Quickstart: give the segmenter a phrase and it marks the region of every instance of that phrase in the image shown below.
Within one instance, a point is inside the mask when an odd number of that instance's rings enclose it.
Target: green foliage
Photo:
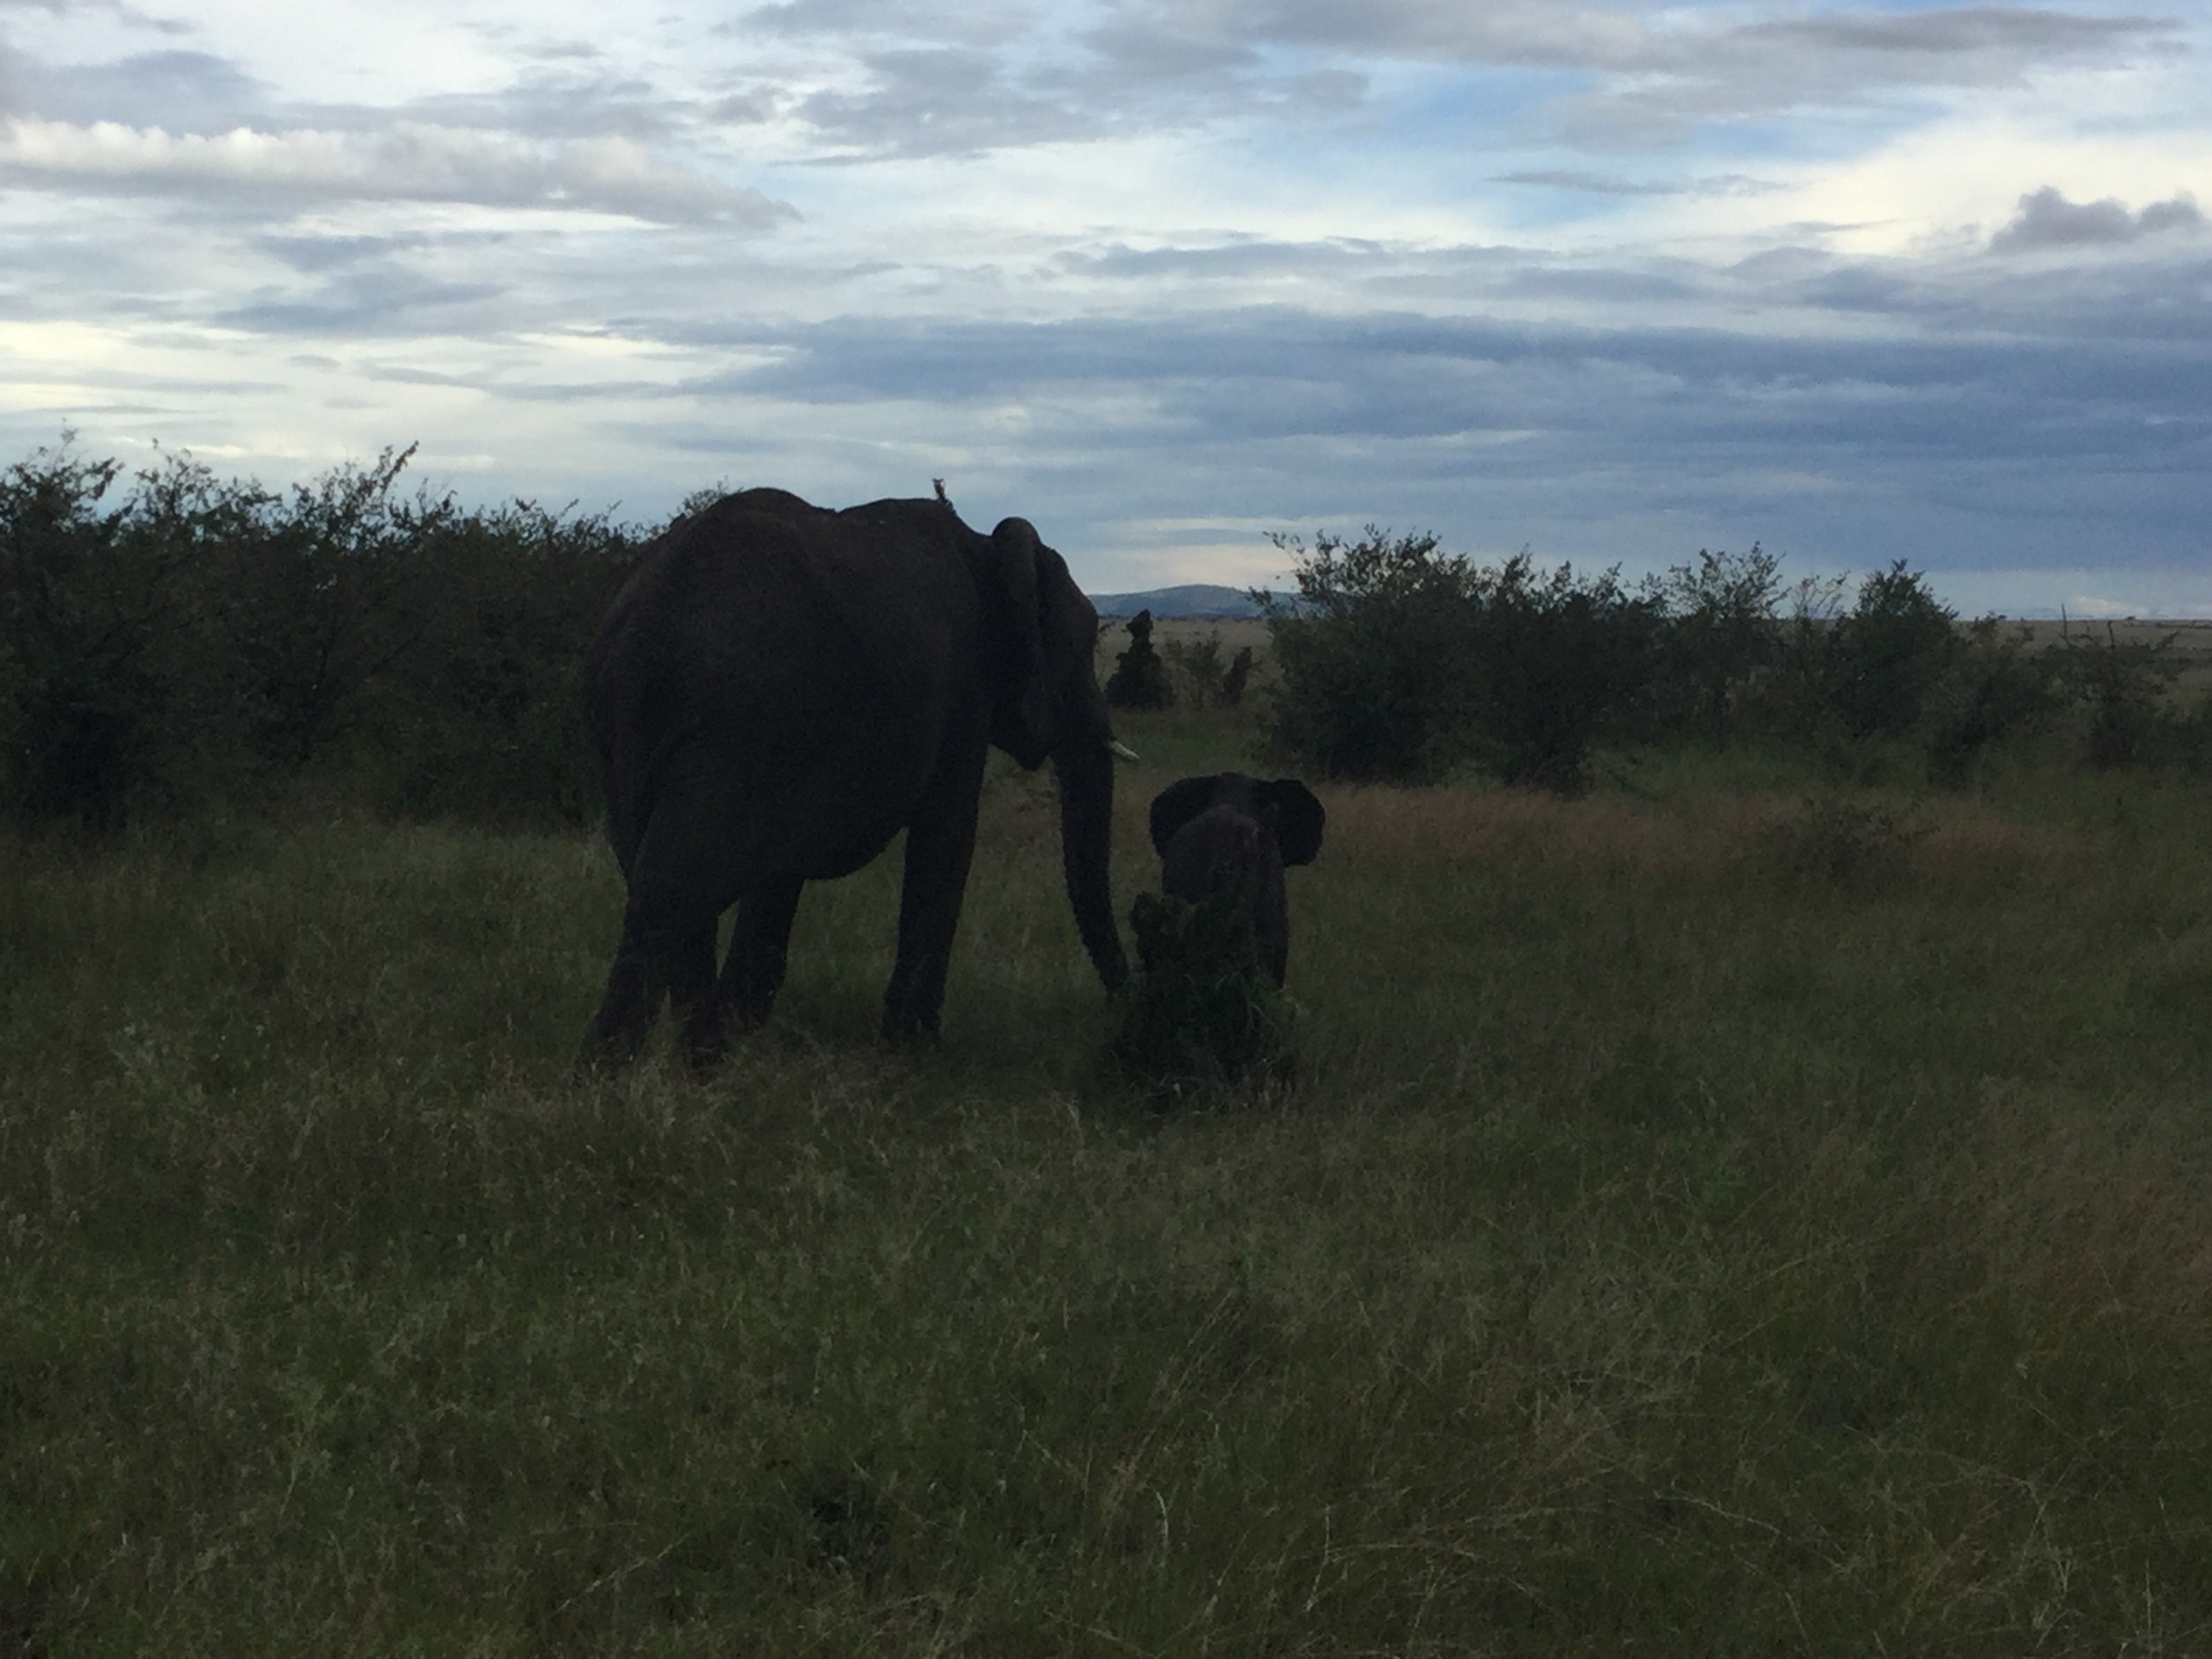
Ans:
[[[406,613],[413,625],[413,647],[379,685],[375,755],[379,801],[410,814],[456,814],[480,821],[590,822],[601,809],[601,782],[581,726],[583,656],[615,589],[636,555],[636,536],[599,517],[557,514],[524,501],[487,511],[464,512],[449,500],[416,504],[410,517],[411,550],[422,577]]]
[[[1800,814],[1775,827],[1774,838],[1782,867],[1792,873],[1842,887],[1868,887],[1899,878],[1908,871],[1907,856],[1913,846],[1929,834],[1932,826],[1924,819],[1891,803],[1832,794],[1807,799]]]
[[[1644,584],[1642,596],[1662,624],[1656,632],[1653,715],[1656,728],[1716,740],[1729,735],[1743,691],[1778,657],[1780,643],[1774,621],[1781,586],[1778,558],[1754,544],[1746,555],[1700,550],[1696,565],[1677,565]]]
[[[2055,652],[2035,649],[2025,633],[2008,637],[1996,618],[1984,618],[1972,625],[1958,642],[1948,669],[1926,702],[1923,719],[1931,779],[1942,784],[1963,782],[1977,760],[2000,741],[2047,726],[2065,704],[2065,663]]]
[[[1140,968],[1111,1051],[1121,1073],[1163,1099],[1288,1078],[1291,1065],[1289,1006],[1259,961],[1250,929],[1236,918],[1237,894],[1223,894],[1196,905],[1171,895],[1145,893],[1135,898],[1130,917]]]
[[[2101,640],[2093,629],[2064,640],[2065,660],[2074,690],[2085,715],[2084,749],[2090,764],[2100,771],[2139,763],[2167,745],[2175,724],[2166,707],[2166,690],[2179,670],[2172,635],[2153,642],[2123,642],[2109,623]]]
[[[1597,742],[1626,728],[1650,683],[1654,619],[1648,605],[1622,589],[1615,569],[1578,578],[1568,564],[1540,573],[1524,552],[1480,574],[1475,585],[1474,651],[1481,691],[1481,740],[1475,752],[1501,780],[1573,794],[1584,787],[1586,763]]]
[[[1198,710],[1235,706],[1225,699],[1224,690],[1224,672],[1221,660],[1222,642],[1218,629],[1194,640],[1169,639],[1158,648],[1169,694],[1168,705]]]
[[[1954,612],[1942,605],[1927,586],[1925,577],[1899,560],[1887,570],[1870,573],[1862,582],[1852,610],[1837,622],[1828,638],[1829,702],[1847,731],[1855,737],[1900,735],[1918,726],[1942,678],[1954,665],[1961,651]]]
[[[109,826],[121,819],[135,787],[174,759],[173,642],[199,617],[179,608],[198,596],[182,592],[193,548],[190,538],[146,534],[145,514],[103,504],[120,468],[77,456],[66,437],[58,449],[41,449],[0,475],[0,786],[16,815]]]
[[[1132,709],[1157,709],[1173,706],[1174,694],[1165,664],[1150,640],[1154,623],[1148,610],[1141,610],[1125,624],[1131,642],[1117,657],[1115,668],[1103,688],[1104,697],[1110,707]]]
[[[1277,747],[1329,776],[1358,781],[1431,779],[1447,772],[1468,752],[1475,731],[1477,694],[1470,652],[1472,565],[1462,556],[1443,555],[1431,534],[1389,535],[1371,526],[1358,540],[1347,542],[1324,531],[1310,551],[1297,538],[1278,536],[1275,544],[1293,556],[1300,599],[1288,606],[1263,593],[1255,594],[1269,624],[1271,653],[1279,678],[1272,699],[1272,737]]]
[[[1158,648],[1169,678],[1172,702],[1189,709],[1232,709],[1239,708],[1254,665],[1254,652],[1250,646],[1241,647],[1224,667],[1222,659],[1223,641],[1217,629],[1192,640],[1169,639]]]
[[[83,459],[66,440],[0,474],[0,782],[17,822],[69,821],[112,830],[135,813],[260,798],[302,776],[391,810],[580,821],[596,792],[580,734],[580,659],[637,538],[601,520],[550,514],[526,502],[473,513],[445,498],[395,494],[411,451],[387,452],[372,466],[346,465],[280,496],[251,483],[225,482],[189,458],[166,457],[118,489],[118,464]]]
[[[1707,551],[1627,592],[1611,570],[1594,578],[1536,568],[1525,554],[1490,567],[1440,553],[1433,537],[1393,538],[1371,529],[1360,541],[1277,539],[1296,559],[1300,599],[1269,608],[1276,671],[1272,735],[1276,746],[1329,775],[1359,780],[1435,781],[1463,769],[1571,795],[1583,786],[1596,748],[1774,741],[1818,753],[1834,777],[1964,783],[1994,750],[2080,715],[2087,755],[2100,767],[2198,753],[2161,692],[2172,663],[2159,647],[2081,640],[2068,658],[1988,620],[1966,629],[1901,561],[1859,581],[1808,576],[1785,588],[1778,559],[1755,544],[1746,554]]]
[[[1650,674],[1650,606],[1621,588],[1615,570],[1579,578],[1568,565],[1540,572],[1525,553],[1492,568],[1441,553],[1433,535],[1392,536],[1371,526],[1357,542],[1321,533],[1310,551],[1297,538],[1277,537],[1277,544],[1292,555],[1300,599],[1290,606],[1261,593],[1279,681],[1273,695],[1273,742],[1328,775],[1358,780],[1431,781],[1472,763],[1506,780],[1571,792],[1581,787],[1589,750],[1639,700]]]
[[[1249,645],[1239,647],[1221,680],[1221,706],[1231,708],[1240,708],[1255,662],[1253,647]]]
[[[1168,639],[1158,650],[1172,689],[1172,701],[1188,708],[1204,708],[1223,707],[1220,694],[1223,670],[1220,656],[1222,641],[1217,629],[1194,640]]]

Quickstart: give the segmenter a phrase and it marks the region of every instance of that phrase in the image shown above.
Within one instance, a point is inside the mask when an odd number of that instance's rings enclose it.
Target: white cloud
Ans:
[[[0,130],[0,173],[16,182],[55,189],[86,188],[161,195],[241,195],[285,201],[408,200],[590,210],[655,221],[720,220],[762,228],[795,213],[756,191],[723,186],[694,171],[664,162],[630,139],[607,136],[543,146],[502,134],[405,122],[375,133],[300,131],[268,133],[241,127],[220,135],[175,134],[104,121],[86,125],[20,118]]]
[[[380,133],[260,133],[243,126],[211,137],[103,121],[87,126],[23,118],[0,130],[0,171],[20,184],[165,195],[246,195],[286,201],[465,201],[498,208],[573,208],[653,220],[719,219],[765,227],[795,212],[756,191],[738,191],[663,161],[628,138],[607,137],[546,144],[464,128],[401,122]]]

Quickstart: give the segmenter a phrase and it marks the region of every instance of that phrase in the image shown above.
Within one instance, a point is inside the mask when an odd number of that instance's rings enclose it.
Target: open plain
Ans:
[[[873,1035],[891,951],[896,856],[806,896],[777,1016],[714,1074],[687,1077],[664,1050],[619,1079],[580,1087],[568,1066],[615,936],[620,883],[596,839],[410,826],[311,810],[129,837],[95,850],[19,836],[0,846],[0,1650],[27,1653],[1261,1654],[2195,1653],[2212,1644],[2212,797],[2164,777],[1994,768],[1974,791],[1918,798],[1817,785],[1781,754],[1620,762],[1580,801],[1484,788],[1329,790],[1326,845],[1291,881],[1297,1086],[1158,1112],[1103,1062],[1115,1018],[1073,937],[1044,778],[994,774],[939,1047],[887,1054]],[[1156,879],[1141,827],[1149,794],[1179,775],[1255,763],[1235,715],[1127,717],[1117,872],[1121,902]]]

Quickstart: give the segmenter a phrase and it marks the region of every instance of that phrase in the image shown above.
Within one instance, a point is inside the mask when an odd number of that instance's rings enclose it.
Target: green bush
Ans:
[[[1295,538],[1277,536],[1275,544],[1293,556],[1299,599],[1294,605],[1255,594],[1269,624],[1272,657],[1278,676],[1272,699],[1273,738],[1278,747],[1333,778],[1423,781],[1443,775],[1468,756],[1475,740],[1478,696],[1474,656],[1474,568],[1464,556],[1443,555],[1433,535],[1392,536],[1370,526],[1358,540],[1347,542],[1323,532],[1310,551]]]
[[[1254,664],[1253,647],[1247,644],[1238,649],[1222,678],[1220,693],[1222,706],[1232,708],[1241,707]]]
[[[1827,657],[1829,704],[1853,737],[1901,735],[1918,725],[1945,676],[1954,668],[1962,651],[1954,612],[1941,604],[1926,585],[1924,574],[1910,571],[1903,559],[1864,578],[1851,611],[1838,621],[1832,631]]]
[[[465,511],[451,498],[395,494],[411,451],[387,451],[371,466],[342,466],[283,495],[216,475],[187,457],[165,457],[118,489],[119,464],[82,457],[67,437],[0,474],[0,778],[11,817],[112,830],[131,816],[258,797],[312,772],[323,787],[383,810],[501,820],[583,821],[594,809],[596,781],[581,734],[580,664],[600,616],[637,550],[635,532],[524,503]]]
[[[1371,526],[1356,543],[1322,533],[1310,553],[1297,539],[1279,536],[1277,544],[1293,554],[1300,599],[1289,605],[1261,594],[1279,679],[1273,693],[1273,738],[1278,747],[1331,776],[1360,780],[1427,781],[1469,764],[1504,779],[1571,792],[1580,787],[1591,747],[1626,721],[1645,692],[1651,670],[1652,606],[1621,588],[1616,571],[1579,577],[1568,564],[1540,572],[1525,552],[1491,567],[1441,553],[1433,535],[1391,536]]]
[[[375,805],[412,815],[455,815],[482,822],[588,822],[599,809],[599,778],[581,723],[583,659],[601,617],[636,553],[636,537],[599,516],[568,516],[521,501],[487,511],[463,511],[449,500],[412,503],[404,513],[411,567],[400,611],[413,643],[375,677],[365,769],[374,774]]]
[[[1656,619],[1648,603],[1625,592],[1616,569],[1579,578],[1566,563],[1540,574],[1525,553],[1477,574],[1476,663],[1480,678],[1481,741],[1475,753],[1501,779],[1574,794],[1583,787],[1589,755],[1599,740],[1628,729],[1650,683]]]
[[[89,828],[115,828],[135,809],[178,793],[234,757],[237,738],[235,666],[216,645],[227,611],[240,602],[223,565],[255,503],[246,492],[216,486],[204,472],[175,459],[140,475],[120,503],[107,500],[121,471],[118,462],[82,458],[68,436],[0,473],[0,771],[9,814],[23,822],[69,820]]]
[[[1220,656],[1222,641],[1217,629],[1191,641],[1168,639],[1159,648],[1159,655],[1172,689],[1172,700],[1186,708],[1202,708],[1221,706],[1220,690],[1223,671]]]
[[[2075,702],[2083,717],[2083,750],[2092,767],[2103,771],[2158,759],[2176,750],[2182,726],[2166,708],[2166,693],[2181,665],[2173,653],[2173,636],[2150,642],[2123,641],[2109,623],[2100,641],[2094,630],[2065,635],[2063,657]]]
[[[2008,636],[1996,618],[1985,618],[1973,624],[1959,647],[1948,673],[1927,701],[1925,737],[1931,778],[1941,784],[1961,782],[1977,758],[1999,740],[2045,726],[2063,704],[2064,664],[2055,653],[2033,648],[2025,633]]]
[[[1677,565],[1644,583],[1643,598],[1659,620],[1655,646],[1652,721],[1657,731],[1718,740],[1729,735],[1745,690],[1777,660],[1781,645],[1775,613],[1780,591],[1779,559],[1754,544],[1747,554],[1699,550],[1697,565]]]
[[[1193,710],[1239,708],[1255,662],[1252,647],[1241,647],[1224,666],[1222,656],[1223,641],[1218,629],[1193,640],[1166,640],[1159,648],[1172,690],[1172,701]]]

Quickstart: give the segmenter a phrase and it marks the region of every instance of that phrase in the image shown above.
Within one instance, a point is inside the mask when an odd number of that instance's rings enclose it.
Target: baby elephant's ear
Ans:
[[[1274,811],[1279,846],[1285,866],[1305,865],[1316,857],[1322,845],[1326,813],[1321,803],[1302,782],[1294,779],[1279,779],[1261,787],[1263,798]]]
[[[1170,842],[1186,823],[1214,805],[1214,796],[1221,778],[1219,774],[1182,779],[1157,795],[1150,806],[1150,833],[1157,854],[1164,859]]]

